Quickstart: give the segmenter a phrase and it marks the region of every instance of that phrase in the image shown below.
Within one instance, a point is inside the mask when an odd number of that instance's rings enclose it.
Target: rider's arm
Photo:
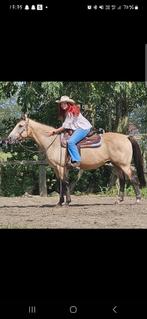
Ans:
[[[49,132],[49,136],[54,135],[52,134],[57,134],[63,132],[66,128],[70,128],[69,123],[71,123],[72,120],[73,122],[73,118],[72,118],[68,115],[67,115],[61,127],[57,129],[53,129],[53,130]]]
[[[63,127],[59,127],[61,128],[51,130],[49,133],[49,136],[54,135],[52,134],[57,134],[62,132],[66,129]]]
[[[57,134],[62,132],[66,129],[64,127],[60,127],[60,128],[53,130],[55,134]]]

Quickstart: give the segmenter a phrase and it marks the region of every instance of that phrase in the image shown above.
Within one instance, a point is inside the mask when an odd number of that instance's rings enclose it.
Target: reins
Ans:
[[[40,151],[38,151],[32,150],[32,147],[27,147],[23,145],[22,144],[19,140],[17,143],[25,150],[33,153],[40,153]]]
[[[49,149],[56,139],[58,135],[57,133],[54,139],[49,146],[48,146],[46,151]]]
[[[36,151],[32,150],[32,148],[27,147],[23,145],[22,144],[19,140],[17,143],[24,149],[30,152],[35,153],[40,153],[40,151]],[[47,148],[46,151],[49,149],[56,139],[58,135],[56,135],[54,139]]]

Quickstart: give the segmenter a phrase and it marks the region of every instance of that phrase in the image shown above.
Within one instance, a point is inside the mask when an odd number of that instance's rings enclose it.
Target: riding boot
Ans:
[[[66,164],[67,167],[70,168],[78,168],[78,170],[80,166],[80,162],[73,161],[72,163],[72,161],[68,161]]]

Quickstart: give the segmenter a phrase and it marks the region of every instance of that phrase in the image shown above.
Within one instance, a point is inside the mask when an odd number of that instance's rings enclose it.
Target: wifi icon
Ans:
[[[99,9],[103,10],[105,8],[103,7],[105,6],[101,5],[100,4]]]

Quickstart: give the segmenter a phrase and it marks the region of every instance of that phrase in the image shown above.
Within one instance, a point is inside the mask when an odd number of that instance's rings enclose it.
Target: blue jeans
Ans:
[[[85,137],[87,136],[87,135],[90,131],[90,129],[84,129],[78,128],[78,130],[77,128],[69,139],[68,142],[68,151],[70,155],[71,159],[71,161],[81,162],[80,161],[81,159],[77,146],[75,145]]]

